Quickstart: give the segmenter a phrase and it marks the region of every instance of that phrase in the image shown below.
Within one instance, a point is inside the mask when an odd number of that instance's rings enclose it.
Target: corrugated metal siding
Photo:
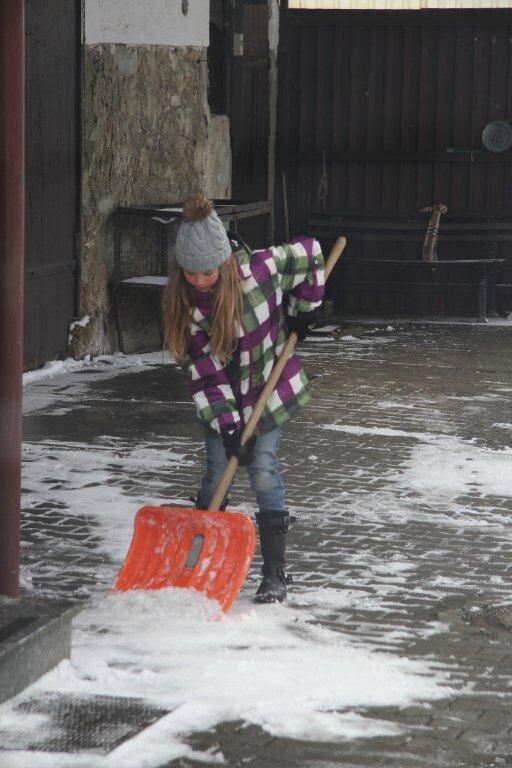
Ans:
[[[322,176],[324,155],[328,189],[325,207],[342,212],[416,212],[422,207],[441,200],[452,213],[488,213],[509,215],[512,208],[512,151],[501,154],[481,152],[481,131],[489,121],[512,118],[512,13],[505,11],[425,11],[405,13],[302,11],[286,12],[282,21],[278,129],[278,166],[286,175],[292,234],[305,230],[307,213],[324,205],[317,193]],[[475,150],[475,154],[446,152],[448,146],[463,150]]]

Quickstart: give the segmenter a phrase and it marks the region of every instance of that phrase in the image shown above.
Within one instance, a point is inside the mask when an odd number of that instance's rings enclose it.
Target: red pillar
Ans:
[[[24,199],[24,0],[0,0],[0,594],[15,597],[19,595],[20,507],[21,424],[22,408],[23,333]]]

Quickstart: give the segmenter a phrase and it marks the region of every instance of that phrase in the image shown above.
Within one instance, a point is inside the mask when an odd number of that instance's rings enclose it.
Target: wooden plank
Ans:
[[[457,269],[472,266],[476,268],[485,267],[496,267],[503,264],[506,260],[502,259],[469,259],[453,261],[454,260],[443,260],[436,262],[424,262],[420,259],[413,260],[401,259],[370,259],[359,260],[349,257],[344,257],[343,262],[341,266],[349,268],[352,265],[360,265],[363,261],[365,265],[380,266],[387,268],[394,266],[399,267],[407,266],[416,271],[434,271],[441,270],[448,267]]]
[[[415,242],[422,243],[425,235],[420,232],[397,232],[393,233],[381,232],[354,231],[348,227],[340,230],[347,239],[372,242]],[[495,234],[491,235],[487,234],[480,235],[470,234],[464,236],[459,234],[452,235],[446,234],[439,237],[439,242],[444,243],[508,243],[512,242],[511,234]],[[335,233],[330,229],[322,230],[320,227],[315,230],[317,238],[328,237],[335,237]]]
[[[507,95],[508,73],[507,69],[511,39],[510,33],[512,29],[497,26],[490,31],[491,52],[490,63],[489,100],[488,105],[490,121],[512,118],[512,104],[506,102]],[[507,192],[505,185],[506,176],[504,167],[500,164],[487,171],[487,198],[489,202],[489,207],[493,208],[500,204]]]
[[[330,78],[332,87],[332,119],[330,151],[342,151],[348,147],[348,133],[349,117],[344,105],[349,98],[351,83],[349,68],[350,52],[348,31],[338,25],[332,28],[334,37],[333,44],[334,48],[333,77]],[[329,201],[337,201],[343,208],[347,206],[348,192],[345,180],[347,166],[345,162],[332,163],[328,152],[325,159],[329,176]]]
[[[329,216],[323,217],[318,214],[309,216],[308,222],[310,227],[324,227],[336,232],[341,226],[348,229],[373,230],[381,231],[392,230],[399,232],[414,231],[426,232],[427,219],[414,221],[408,220],[373,220],[363,217],[357,220],[342,216]],[[457,232],[462,236],[468,237],[483,232],[492,237],[501,232],[504,236],[512,238],[512,221],[494,222],[485,222],[474,222],[470,223],[462,222],[442,222],[439,236],[443,237],[449,232]]]
[[[393,25],[401,26],[407,15],[407,27],[457,27],[470,24],[483,28],[496,25],[506,25],[510,23],[510,9],[461,9],[452,10],[444,9],[440,10],[402,11],[376,11],[366,10],[362,11],[322,10],[290,10],[286,12],[290,27],[313,27],[327,24],[331,26],[340,24],[348,28],[355,27],[365,24],[370,27],[386,26]]]
[[[332,149],[333,139],[333,104],[338,86],[337,77],[326,77],[325,73],[333,69],[333,57],[335,50],[335,35],[332,27],[322,26],[317,29],[316,42],[316,59],[314,73],[315,91],[314,110],[310,111],[313,121],[314,138],[313,143],[318,153]]]
[[[402,64],[404,33],[403,27],[387,27],[385,31],[384,58],[384,64],[385,80],[383,90],[383,96],[384,102],[382,120],[382,152],[400,152],[400,129],[403,80],[404,75]],[[382,176],[382,210],[387,211],[397,210],[400,206],[400,165],[392,163],[385,163]]]
[[[351,206],[363,210],[367,208],[365,196],[366,157],[367,151],[365,146],[367,110],[368,56],[368,28],[360,26],[352,30],[351,49],[351,73],[352,83],[351,98],[349,106],[350,123],[349,128],[349,150],[354,153],[361,152],[361,159],[349,164],[347,178],[351,200]]]
[[[348,216],[340,213],[339,209],[335,208],[329,208],[324,211],[317,208],[312,210],[311,216],[317,216],[326,220],[332,217],[336,217],[355,221],[365,221],[380,220],[384,222],[391,221],[417,223],[423,217],[428,218],[427,214],[421,214],[414,212],[395,212],[383,215],[381,211],[360,212],[352,213]],[[503,213],[482,210],[476,214],[472,212],[460,213],[453,215],[448,214],[442,218],[442,222],[448,224],[468,224],[469,226],[487,224],[491,225],[498,224],[509,225],[512,220],[509,210]]]
[[[451,283],[443,282],[428,282],[406,281],[377,281],[358,280],[356,281],[344,281],[343,286],[345,290],[357,290],[361,291],[378,290],[394,291],[399,292],[415,289],[424,292],[449,292],[474,291],[479,283],[461,283],[455,282]]]
[[[453,118],[453,146],[471,150],[471,100],[472,80],[470,66],[472,58],[472,47],[473,37],[475,33],[472,27],[461,27],[456,31],[455,42],[456,47],[454,88],[452,100]],[[452,166],[450,211],[454,212],[468,210],[469,202],[469,168],[467,164]]]
[[[438,46],[435,101],[433,105],[434,115],[434,148],[436,152],[443,153],[452,144],[453,124],[453,98],[455,63],[455,50],[452,28],[440,28],[438,38]],[[451,180],[453,163],[436,162],[434,166],[433,189],[432,202],[443,202],[451,199]]]
[[[385,110],[384,97],[384,69],[383,65],[384,57],[385,27],[384,29],[374,27],[369,30],[367,45],[368,75],[366,90],[367,112],[365,130],[365,152],[381,151],[383,140],[382,133],[383,125],[382,116]],[[383,167],[381,163],[366,163],[365,170],[365,209],[370,209],[382,203],[383,191]]]
[[[491,153],[481,154],[475,153],[472,157],[470,152],[462,154],[457,154],[444,151],[426,151],[398,152],[394,151],[370,152],[363,150],[333,151],[326,153],[329,161],[351,162],[359,162],[416,163],[446,163],[450,165],[464,164],[469,165],[476,163],[488,165],[498,164],[496,165],[512,164],[512,154],[506,153],[501,154]],[[299,151],[292,146],[282,150],[282,157],[289,164],[300,162],[305,157],[309,160],[321,160],[321,152],[315,149],[314,145],[305,146]]]
[[[488,97],[490,70],[490,36],[487,29],[483,30],[474,29],[472,45],[472,74],[471,115],[470,119],[471,127],[471,140],[470,148],[482,149],[481,134],[483,128],[489,120],[488,105]],[[470,163],[469,186],[469,210],[476,211],[486,207],[487,167],[482,161],[487,153],[478,155],[478,161]]]

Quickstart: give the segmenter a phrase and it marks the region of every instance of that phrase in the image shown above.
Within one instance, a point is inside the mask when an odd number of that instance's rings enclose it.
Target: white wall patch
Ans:
[[[183,13],[181,0],[109,0],[86,0],[85,17],[85,40],[88,45],[100,43],[115,43],[141,45],[157,45],[207,47],[209,43],[209,0],[189,0],[187,14]]]

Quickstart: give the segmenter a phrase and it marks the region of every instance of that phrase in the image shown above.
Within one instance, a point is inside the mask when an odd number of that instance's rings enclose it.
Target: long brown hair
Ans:
[[[242,318],[242,291],[235,258],[232,254],[228,259],[219,266],[219,279],[213,290],[214,294],[210,335],[210,352],[225,364],[234,352],[238,342],[238,333]],[[195,291],[186,281],[182,267],[174,260],[172,265],[169,279],[164,292],[163,304],[165,323],[165,341],[173,357],[179,362],[186,356],[190,336],[191,320],[195,305]]]

